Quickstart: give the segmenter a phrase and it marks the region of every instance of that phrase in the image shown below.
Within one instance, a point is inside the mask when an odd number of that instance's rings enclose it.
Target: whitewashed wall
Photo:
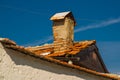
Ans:
[[[75,69],[73,69],[52,63],[39,59],[37,59],[35,58],[21,53],[13,50],[4,48],[0,42],[0,80],[108,80],[108,79],[100,77],[86,73]]]

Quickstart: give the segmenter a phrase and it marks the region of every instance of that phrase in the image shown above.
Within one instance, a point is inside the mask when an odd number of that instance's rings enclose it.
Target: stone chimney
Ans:
[[[62,52],[68,50],[69,50],[70,46],[74,45],[73,44],[74,38],[74,27],[76,23],[72,14],[72,12],[62,12],[60,13],[56,13],[56,14],[52,16],[50,20],[54,21],[53,22],[53,30],[54,44],[54,52]]]

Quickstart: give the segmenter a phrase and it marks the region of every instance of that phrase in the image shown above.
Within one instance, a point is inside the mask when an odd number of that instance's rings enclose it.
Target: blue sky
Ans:
[[[76,20],[77,24],[75,28],[75,41],[92,40],[96,40],[102,57],[109,71],[115,73],[120,73],[120,68],[119,70],[120,65],[119,61],[120,61],[120,36],[119,38],[120,30],[120,4],[120,0],[72,0],[66,1],[68,0],[59,0],[61,1],[53,0],[0,0],[0,37],[9,38],[13,40],[18,44],[24,46],[31,46],[40,45],[45,43],[49,43],[53,41],[52,38],[52,21],[49,20],[51,16],[57,12],[72,11]]]

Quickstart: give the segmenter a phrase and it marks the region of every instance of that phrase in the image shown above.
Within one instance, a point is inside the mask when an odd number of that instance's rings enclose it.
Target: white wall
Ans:
[[[100,77],[89,74],[78,70],[73,69],[52,63],[39,59],[37,59],[28,55],[26,55],[22,53],[9,49],[2,47],[1,42],[0,45],[0,80],[109,80],[101,77]]]

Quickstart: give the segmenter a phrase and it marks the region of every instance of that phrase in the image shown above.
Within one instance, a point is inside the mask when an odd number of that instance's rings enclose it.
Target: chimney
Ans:
[[[74,27],[76,23],[72,14],[72,12],[62,12],[60,13],[56,13],[56,14],[52,16],[50,20],[54,21],[53,22],[53,30],[54,44],[54,52],[62,52],[68,50],[69,50],[70,46],[74,45],[73,44],[74,38]]]

